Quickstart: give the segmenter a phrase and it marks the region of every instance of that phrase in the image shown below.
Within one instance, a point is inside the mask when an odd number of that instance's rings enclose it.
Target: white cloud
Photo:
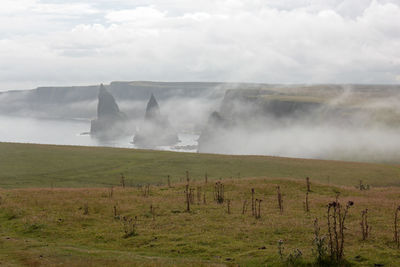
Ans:
[[[134,9],[115,11],[109,12],[105,17],[111,22],[115,22],[120,23],[125,22],[136,23],[140,24],[137,26],[145,25],[149,23],[153,24],[165,18],[166,12],[162,12],[158,10],[153,7],[138,7]]]
[[[0,10],[0,90],[26,88],[27,85],[74,84],[107,82],[113,80],[167,80],[184,81],[193,80],[248,81],[279,83],[397,83],[400,70],[400,1],[365,1],[267,0],[224,0],[216,1],[206,0],[198,2],[178,0],[164,1],[118,1],[113,6],[107,1],[63,1],[5,0],[4,4],[8,11]]]

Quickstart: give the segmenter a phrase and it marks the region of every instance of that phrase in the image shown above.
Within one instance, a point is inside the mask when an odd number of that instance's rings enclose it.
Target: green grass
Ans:
[[[395,207],[400,204],[400,189],[392,185],[400,185],[400,169],[397,165],[299,159],[258,156],[236,156],[105,148],[0,143],[0,266],[7,266],[256,266],[284,266],[285,262],[279,258],[277,243],[280,239],[284,240],[284,259],[295,249],[300,249],[303,254],[301,261],[304,266],[313,266],[313,220],[318,217],[323,234],[327,234],[326,215],[326,205],[335,198],[335,192],[340,191],[342,203],[351,200],[355,202],[346,221],[345,257],[348,262],[357,266],[372,266],[378,262],[392,267],[400,264],[400,254],[393,241],[393,219]],[[191,187],[206,193],[207,204],[194,202],[190,213],[185,212],[184,194],[185,186],[183,180],[186,170],[190,171]],[[251,206],[243,216],[242,207],[244,199],[250,201],[251,188],[255,188],[256,198],[262,199],[261,220],[251,217]],[[225,186],[225,197],[231,200],[231,214],[227,214],[226,202],[221,205],[213,202],[213,181],[220,178]],[[360,227],[360,211],[369,208],[369,221],[372,231],[368,240],[362,242]],[[125,239],[121,218],[138,216],[137,234]],[[305,181],[306,176],[311,178],[310,213],[304,213]],[[277,207],[276,185],[281,187],[284,203],[284,212],[281,216]],[[129,185],[152,183],[149,197],[144,197],[140,188]],[[127,188],[115,187],[111,198],[109,186],[120,184],[120,173],[125,173]],[[361,191],[355,188],[359,181],[372,185],[371,190]],[[172,176],[172,188],[167,188],[167,174]],[[204,184],[204,172],[209,174],[210,183]],[[150,205],[156,208],[155,221],[150,211]],[[118,217],[113,216],[113,206],[117,205]],[[89,214],[84,215],[85,204],[89,207]]]
[[[195,203],[191,205],[191,212],[185,212],[184,193],[185,183],[174,183],[172,189],[165,186],[150,186],[150,196],[145,197],[139,188],[114,188],[113,197],[109,196],[109,188],[63,189],[24,189],[0,190],[0,265],[11,266],[53,266],[57,264],[63,266],[247,266],[283,266],[288,255],[298,248],[302,253],[301,262],[310,266],[315,260],[313,253],[313,220],[318,218],[322,234],[327,235],[326,204],[334,199],[336,191],[340,191],[342,204],[351,199],[356,204],[351,209],[346,220],[345,259],[356,266],[372,266],[378,262],[392,267],[400,265],[400,254],[393,241],[393,217],[395,206],[399,204],[399,188],[374,188],[362,192],[352,187],[330,186],[311,181],[310,212],[306,213],[302,207],[306,189],[304,181],[259,178],[223,180],[225,187],[225,197],[231,199],[231,214],[227,214],[227,203],[217,204],[213,199],[213,183],[195,182],[190,185],[194,188],[202,187],[201,192],[206,193],[206,204],[198,201],[195,193]],[[246,213],[242,214],[243,201],[251,199],[251,188],[255,188],[255,197],[263,199],[260,219],[252,218],[250,203]],[[369,208],[369,224],[372,228],[369,239],[361,241],[360,211]],[[137,217],[136,235],[125,238],[121,220],[122,216]],[[276,188],[278,184],[283,192],[284,213],[280,214],[277,203]],[[277,240],[284,240],[284,261],[279,258]],[[150,212],[150,204],[155,208],[155,220]],[[87,204],[90,212],[85,216],[83,207]],[[117,218],[113,213],[113,205],[117,206]]]
[[[185,176],[185,171],[189,170],[192,178],[202,180],[206,171],[211,179],[246,177],[303,178],[307,176],[319,181],[347,185],[356,185],[359,179],[372,185],[400,185],[400,168],[396,165],[361,163],[298,159],[257,156],[233,156],[189,153],[185,153],[124,149],[62,146],[0,143],[0,186],[4,188],[49,187],[93,187],[119,184],[120,173],[124,173],[128,184],[155,183],[166,183],[166,176],[171,175],[173,181],[178,181]]]
[[[308,176],[316,181],[342,185],[357,185],[359,180],[374,186],[381,186],[400,185],[400,165],[361,163],[287,158],[260,156],[237,156],[172,152],[126,149],[43,145],[0,143],[0,188],[56,187],[101,187],[120,184],[120,173],[125,175],[128,185],[148,183],[153,184],[166,184],[168,174],[175,183],[185,177],[185,171],[188,170],[192,179],[203,180],[206,171],[210,179],[249,177],[266,177],[303,179]]]

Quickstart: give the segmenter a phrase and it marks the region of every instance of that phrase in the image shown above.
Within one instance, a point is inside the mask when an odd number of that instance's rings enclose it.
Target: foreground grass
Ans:
[[[102,187],[119,184],[121,172],[126,178],[127,184],[133,185],[146,183],[157,184],[166,184],[166,176],[170,175],[173,182],[180,181],[185,175],[185,170],[190,170],[193,179],[202,180],[206,171],[210,179],[246,177],[266,177],[293,178],[304,179],[307,175],[316,181],[327,183],[343,185],[357,185],[359,180],[374,186],[385,186],[400,185],[400,165],[361,163],[317,160],[297,159],[260,156],[237,156],[171,152],[125,149],[43,145],[0,143],[0,188],[54,187]]]
[[[227,204],[216,204],[213,199],[213,183],[192,182],[191,187],[206,193],[206,205],[201,197],[199,203],[196,196],[190,212],[185,212],[184,183],[173,183],[171,188],[164,186],[151,186],[149,197],[144,196],[142,188],[114,188],[110,197],[110,188],[61,189],[24,189],[0,190],[0,265],[9,266],[17,265],[44,266],[57,264],[67,266],[202,266],[245,266],[284,265],[285,258],[297,248],[302,251],[301,263],[312,264],[314,260],[313,249],[313,220],[318,217],[322,231],[326,234],[326,204],[334,199],[337,191],[341,192],[340,200],[344,203],[350,200],[355,202],[346,221],[345,257],[349,263],[362,266],[381,264],[397,267],[400,263],[400,254],[393,241],[393,219],[395,207],[400,204],[400,189],[392,187],[376,188],[366,191],[360,191],[352,187],[322,185],[313,180],[310,197],[310,212],[306,213],[302,207],[306,189],[305,181],[270,178],[244,178],[224,180],[226,198],[231,200],[231,214],[227,214]],[[243,216],[242,211],[243,200],[250,200],[251,187],[255,189],[255,197],[262,199],[260,220],[251,217],[251,206]],[[361,241],[360,214],[364,208],[369,208],[369,223],[372,229],[369,240]],[[138,221],[135,235],[125,238],[121,217],[136,217]],[[275,192],[278,184],[283,192],[284,213],[279,214]],[[278,254],[277,240],[284,240],[283,261]],[[151,204],[155,209],[155,217],[150,211]],[[114,216],[114,205],[117,209],[117,217]],[[88,214],[84,215],[87,204]]]

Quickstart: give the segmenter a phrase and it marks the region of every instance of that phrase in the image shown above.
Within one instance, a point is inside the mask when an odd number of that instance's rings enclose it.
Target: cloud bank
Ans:
[[[400,83],[400,0],[359,0],[355,1],[335,0],[324,1],[308,0],[265,1],[255,0],[184,1],[180,0],[162,1],[158,0],[136,1],[119,0],[115,1],[71,0],[3,0],[0,12],[0,90],[27,89],[41,85],[80,84],[107,82],[114,80],[212,81],[237,81],[279,83]]]

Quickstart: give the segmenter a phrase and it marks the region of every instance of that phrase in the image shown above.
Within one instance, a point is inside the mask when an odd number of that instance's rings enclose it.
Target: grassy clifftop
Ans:
[[[328,186],[311,181],[311,191],[308,196],[309,202],[309,212],[305,211],[303,207],[307,189],[304,181],[273,179],[243,179],[224,180],[224,200],[222,204],[214,201],[214,183],[191,182],[190,186],[194,192],[192,203],[187,213],[184,194],[186,183],[172,183],[171,186],[150,186],[147,196],[142,188],[128,188],[116,187],[112,190],[108,188],[64,189],[28,189],[0,190],[0,265],[9,266],[196,266],[350,266],[340,265],[313,264],[316,259],[316,247],[313,243],[314,235],[314,220],[318,219],[320,234],[328,237],[327,204],[335,199],[336,192],[341,191],[339,201],[344,204],[354,200],[354,205],[349,210],[345,224],[344,256],[348,263],[358,266],[400,266],[399,250],[393,240],[393,218],[398,200],[399,188],[374,188],[363,191],[350,187]],[[369,236],[363,241],[360,224],[362,211],[367,208],[368,212]],[[255,191],[254,198],[263,200],[257,208],[259,218],[252,217],[251,192],[252,187]],[[279,211],[276,188],[279,184],[283,197],[283,212]],[[279,255],[279,240],[283,241]],[[330,239],[325,238],[324,248]]]
[[[325,236],[322,247],[328,249],[330,223],[327,219],[327,205],[338,197],[343,206],[350,201],[354,202],[346,216],[343,266],[353,265],[360,266],[399,266],[399,250],[393,239],[393,218],[399,203],[399,188],[388,185],[399,185],[399,166],[392,165],[251,156],[234,156],[104,148],[0,143],[0,266],[254,266],[328,266],[324,263],[316,264],[314,224],[316,218],[320,229],[319,237]],[[360,225],[362,212],[368,209],[369,235],[364,241]],[[120,183],[120,173],[124,173],[128,185],[149,183],[162,185],[127,187],[110,187]],[[373,186],[368,190],[360,190],[354,187],[361,180]],[[220,179],[224,192],[216,190],[213,180]],[[305,178],[310,176],[311,186],[308,194]],[[190,184],[183,178],[187,169],[190,173]],[[279,207],[277,185],[283,201]],[[204,180],[204,172],[209,174],[209,183]],[[167,175],[171,175],[171,185],[167,186]]]
[[[43,145],[0,143],[0,188],[56,187],[103,187],[119,184],[121,172],[125,176],[127,184],[167,184],[167,175],[171,175],[171,181],[177,182],[184,178],[186,170],[190,171],[191,177],[196,180],[203,180],[206,172],[210,179],[249,177],[287,178],[302,179],[308,176],[316,181],[340,185],[357,185],[359,181],[375,186],[381,186],[400,185],[400,165],[360,163],[286,158],[259,156],[237,156],[156,151],[125,149]]]

